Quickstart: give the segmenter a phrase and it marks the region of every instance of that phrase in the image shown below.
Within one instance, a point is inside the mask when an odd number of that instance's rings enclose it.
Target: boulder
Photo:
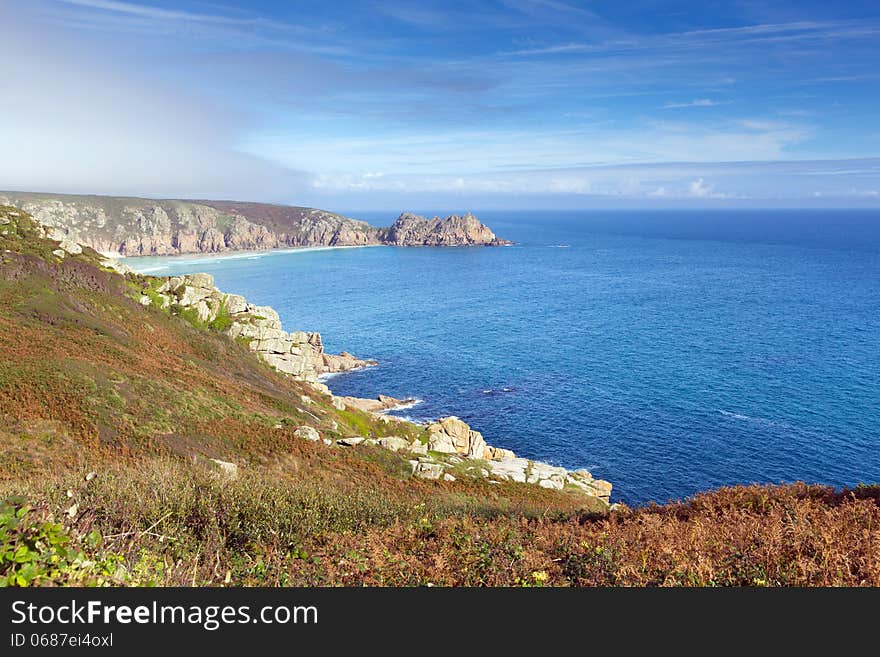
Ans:
[[[488,467],[492,475],[504,480],[510,479],[516,482],[526,483],[526,471],[529,466],[529,461],[524,458],[511,458],[498,461],[488,461]]]
[[[324,353],[321,351],[314,350],[321,356],[321,369],[322,373],[334,373],[354,370],[376,365],[378,361],[372,360],[364,360],[357,358],[346,352],[338,355]]]
[[[505,459],[516,458],[515,453],[511,450],[490,446],[487,445],[484,449],[482,458],[488,460],[501,460]]]
[[[365,441],[365,437],[347,437],[337,440],[337,444],[344,446],[356,446],[360,444]]]
[[[248,305],[248,312],[252,315],[263,319],[263,321],[276,327],[277,328],[281,328],[280,318],[277,312],[271,306],[252,306]]]
[[[190,286],[209,290],[213,290],[215,282],[213,275],[205,273],[193,273],[195,274],[184,275],[183,280],[184,284]]]
[[[308,426],[302,426],[295,429],[294,435],[300,438],[312,441],[318,441],[321,437],[319,432],[315,428]]]
[[[206,322],[210,321],[216,317],[216,313],[212,309],[206,299],[202,299],[194,305],[199,321]]]
[[[370,399],[347,396],[343,398],[347,406],[351,406],[364,411],[376,413],[393,408],[397,406],[415,401],[414,399],[400,400],[380,394],[377,399]]]
[[[559,488],[561,488],[567,477],[567,471],[563,468],[550,465],[542,462],[532,461],[528,470],[527,479],[527,483],[539,483],[543,480],[552,480],[559,483]]]
[[[281,354],[289,354],[290,352],[291,343],[283,338],[268,338],[266,339],[262,339],[254,340],[249,344],[249,348],[254,351]]]
[[[211,290],[203,288],[186,285],[183,286],[178,299],[178,304],[185,307],[189,307],[194,306],[211,294]]]
[[[443,468],[442,464],[431,462],[417,462],[414,471],[414,475],[421,478],[435,480],[440,478],[443,473]]]
[[[390,437],[382,437],[377,439],[378,445],[395,452],[401,449],[408,449],[410,446],[410,441],[400,437],[388,436]]]
[[[474,458],[481,459],[487,446],[481,433],[473,430],[469,434],[468,446],[467,448],[466,455],[470,458]]]
[[[278,354],[270,352],[257,352],[268,364],[274,367],[281,372],[295,376],[303,376],[309,374],[301,358],[287,354]]]
[[[610,497],[613,486],[609,481],[593,479],[589,485],[594,489],[596,496],[608,500]]]
[[[225,476],[231,479],[236,479],[238,476],[238,466],[234,463],[217,459],[210,459],[219,469]]]
[[[226,294],[224,299],[228,313],[232,315],[243,313],[247,311],[247,301],[243,296],[235,294]]]
[[[442,453],[456,453],[456,448],[453,437],[443,432],[433,432],[429,434],[427,446],[430,451]]]
[[[434,451],[446,453],[456,453],[465,455],[471,458],[483,458],[486,447],[485,441],[480,433],[471,429],[466,423],[456,417],[446,417],[428,426],[429,436],[429,448]]]
[[[313,389],[322,394],[330,396],[331,392],[329,388],[326,384],[316,381],[311,381],[310,384]]]

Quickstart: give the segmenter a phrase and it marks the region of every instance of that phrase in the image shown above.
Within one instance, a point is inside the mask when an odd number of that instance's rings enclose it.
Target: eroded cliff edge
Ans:
[[[304,246],[357,246],[385,244],[399,246],[496,246],[510,243],[499,238],[472,214],[427,218],[405,212],[389,227],[378,228],[364,222],[320,209],[258,203],[200,200],[160,200],[124,197],[66,195],[22,192],[0,192],[0,203],[24,210],[49,229],[52,238],[86,245],[106,255],[167,255],[256,250]]]

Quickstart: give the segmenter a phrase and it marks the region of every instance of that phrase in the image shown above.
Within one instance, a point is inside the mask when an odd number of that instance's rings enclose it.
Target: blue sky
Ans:
[[[879,206],[880,197],[880,2],[784,2],[503,0],[456,2],[384,0],[352,2],[162,2],[158,0],[0,0],[4,97],[0,107],[0,146],[16,158],[0,157],[0,188],[93,193],[250,199],[316,205],[332,209],[465,208],[750,206]]]

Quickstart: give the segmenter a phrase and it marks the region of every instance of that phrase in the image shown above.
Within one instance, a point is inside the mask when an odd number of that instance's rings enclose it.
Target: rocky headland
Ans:
[[[154,305],[197,323],[218,328],[230,338],[242,342],[261,359],[277,370],[309,384],[317,394],[330,395],[333,406],[340,410],[351,408],[378,415],[386,423],[411,423],[385,412],[417,401],[380,395],[375,399],[335,396],[319,378],[322,374],[335,373],[376,365],[376,361],[360,359],[347,352],[338,355],[325,353],[320,333],[302,331],[286,332],[276,311],[271,307],[253,305],[240,295],[225,293],[215,288],[212,275],[199,274],[147,279],[151,282],[141,289],[140,302],[145,306]],[[574,489],[608,502],[613,487],[609,482],[594,478],[586,469],[569,471],[564,468],[520,457],[510,450],[489,445],[481,434],[456,417],[446,417],[426,425],[426,440],[412,439],[401,436],[368,437],[348,437],[334,441],[326,439],[325,444],[339,447],[376,446],[396,451],[405,450],[413,456],[409,461],[413,475],[420,478],[453,481],[459,476],[482,477],[496,482],[509,481],[536,485],[557,490]],[[304,426],[296,434],[307,440],[318,441],[323,437],[315,428]],[[60,250],[82,248],[64,242],[58,246]],[[108,261],[117,268],[126,266]]]
[[[139,256],[213,253],[307,246],[358,246],[373,245],[418,246],[496,246],[510,243],[499,238],[472,214],[427,218],[404,212],[390,227],[375,227],[365,222],[320,209],[270,204],[203,200],[161,200],[121,197],[65,195],[22,192],[0,192],[0,205],[14,206],[27,212],[48,229],[52,238],[86,245],[105,255]]]
[[[420,245],[429,246],[455,246],[480,245],[501,246],[511,244],[511,242],[496,237],[493,232],[472,214],[452,215],[444,219],[439,217],[427,218],[404,211],[390,228],[379,229],[379,238],[384,243],[400,246]]]
[[[272,307],[251,305],[243,296],[221,292],[215,287],[213,275],[199,273],[154,280],[159,284],[143,287],[140,300],[143,305],[155,305],[176,314],[188,315],[193,321],[220,329],[231,338],[242,342],[266,362],[279,371],[311,383],[325,392],[330,391],[317,380],[323,374],[342,372],[374,365],[376,361],[362,360],[347,352],[338,355],[325,353],[321,334],[314,332],[293,331],[289,333],[283,330],[279,316]]]

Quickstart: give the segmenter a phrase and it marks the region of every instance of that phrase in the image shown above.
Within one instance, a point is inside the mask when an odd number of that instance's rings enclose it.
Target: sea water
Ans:
[[[224,256],[129,259],[127,263],[158,275],[202,271],[214,274],[219,288],[277,308],[287,330],[321,331],[327,350],[378,359],[379,367],[336,376],[328,382],[336,394],[372,397],[381,393],[422,402],[398,413],[420,421],[455,414],[482,432],[490,444],[515,450],[516,454],[572,468],[583,467],[614,484],[614,499],[633,504],[682,498],[712,487],[740,483],[803,480],[840,486],[880,481],[880,211],[699,211],[483,212],[480,218],[516,246],[496,248],[392,248],[312,249]],[[393,214],[354,214],[381,226],[393,222]]]

